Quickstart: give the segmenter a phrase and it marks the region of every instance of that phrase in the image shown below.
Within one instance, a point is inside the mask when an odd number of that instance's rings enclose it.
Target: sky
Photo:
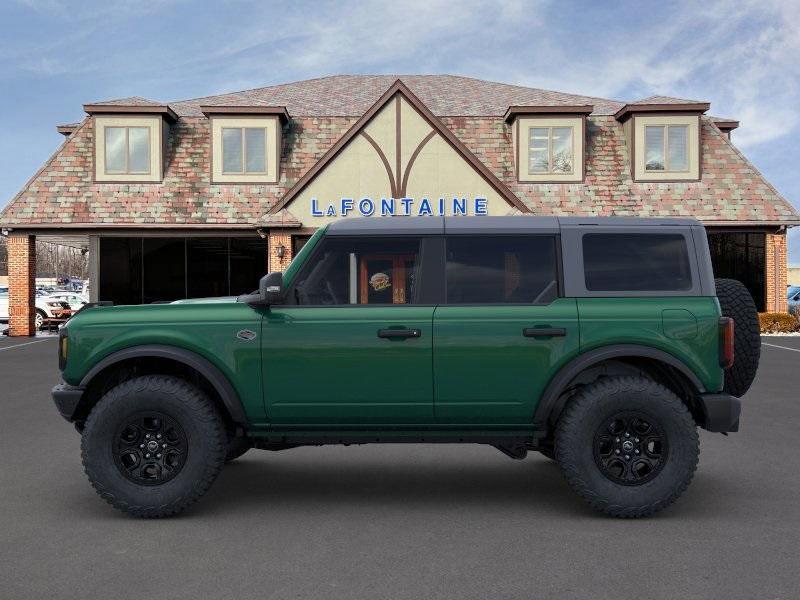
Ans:
[[[335,2],[299,0],[278,3],[260,0],[0,0],[0,207],[5,206],[63,140],[54,126],[81,120],[85,103],[129,96],[141,96],[165,102],[342,73],[448,73],[520,85],[630,101],[654,94],[709,101],[712,115],[740,120],[732,140],[791,203],[800,205],[800,49],[800,0],[746,0],[579,2],[541,0],[389,1]],[[800,264],[800,231],[790,233],[790,263]]]

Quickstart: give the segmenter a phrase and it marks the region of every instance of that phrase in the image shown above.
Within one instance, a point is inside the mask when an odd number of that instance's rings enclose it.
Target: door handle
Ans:
[[[523,328],[523,336],[528,337],[561,337],[566,336],[567,333],[565,328],[539,327]]]
[[[420,338],[421,334],[421,329],[381,329],[377,331],[378,338],[391,339]]]

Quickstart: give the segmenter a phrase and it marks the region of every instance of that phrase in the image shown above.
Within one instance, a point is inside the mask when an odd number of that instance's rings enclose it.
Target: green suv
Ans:
[[[671,504],[689,485],[699,458],[698,428],[729,433],[739,428],[740,400],[755,376],[760,348],[756,310],[748,291],[738,281],[713,279],[705,230],[698,221],[682,219],[516,217],[346,218],[317,231],[286,270],[265,275],[253,295],[144,306],[89,305],[60,330],[59,361],[65,383],[54,387],[53,396],[60,413],[81,432],[84,469],[97,492],[114,507],[140,517],[164,517],[184,510],[208,490],[224,464],[252,448],[275,451],[310,445],[410,442],[490,444],[513,459],[523,459],[530,449],[558,462],[568,483],[593,507],[619,518],[647,516]]]

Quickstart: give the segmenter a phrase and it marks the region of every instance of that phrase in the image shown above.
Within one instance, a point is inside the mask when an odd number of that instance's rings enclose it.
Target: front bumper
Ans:
[[[713,432],[735,432],[739,431],[739,423],[741,411],[741,399],[727,394],[722,393],[720,394],[702,394],[700,398],[704,416],[703,429]]]
[[[73,422],[79,407],[85,389],[81,387],[71,386],[67,384],[60,384],[53,387],[52,392],[52,396],[55,404],[61,415],[68,421]]]

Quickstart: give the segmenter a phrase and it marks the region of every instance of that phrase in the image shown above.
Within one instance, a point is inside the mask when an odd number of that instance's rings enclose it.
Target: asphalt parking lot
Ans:
[[[95,496],[80,466],[78,434],[55,412],[48,391],[58,379],[55,339],[0,338],[0,424],[0,598],[129,598],[400,599],[661,598],[792,599],[800,597],[800,400],[800,337],[764,338],[765,344],[757,382],[746,397],[742,431],[729,437],[701,432],[701,463],[690,489],[675,505],[655,518],[631,522],[597,516],[570,491],[554,464],[536,454],[515,462],[490,447],[415,445],[305,448],[275,453],[253,451],[225,469],[209,494],[191,511],[175,519],[156,521],[133,520],[115,511]]]

